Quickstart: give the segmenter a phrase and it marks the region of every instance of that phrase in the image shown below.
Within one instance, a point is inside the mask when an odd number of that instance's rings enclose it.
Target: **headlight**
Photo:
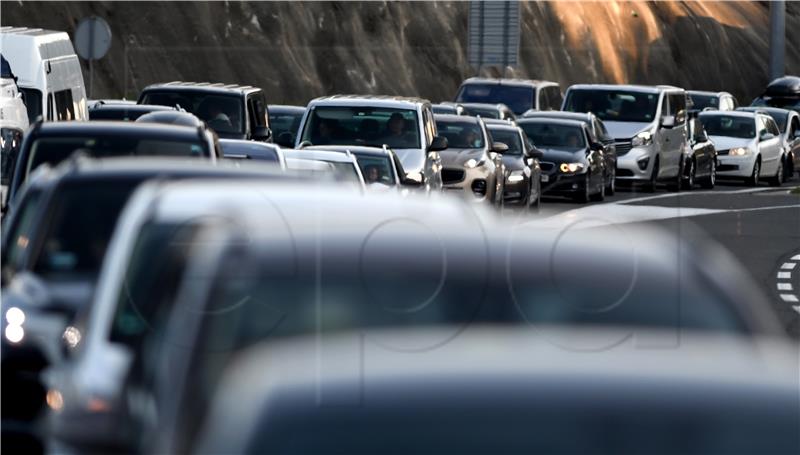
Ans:
[[[24,339],[25,333],[23,328],[23,324],[26,318],[24,312],[20,309],[16,307],[11,307],[6,311],[5,316],[7,323],[4,333],[5,338],[12,343],[19,343]]]
[[[639,133],[633,138],[631,143],[633,147],[636,147],[648,145],[652,143],[652,136],[649,131],[645,131]]]
[[[584,167],[585,167],[583,163],[563,163],[560,165],[560,169],[562,173],[573,173],[578,172],[584,169]]]
[[[734,148],[729,150],[729,155],[732,156],[744,156],[749,154],[749,150],[746,148]]]
[[[515,171],[511,171],[513,172],[507,177],[507,182],[512,183],[520,182],[524,180],[524,176],[523,171],[519,170]]]
[[[484,164],[484,160],[479,161],[473,158],[469,160],[464,164],[466,168],[473,168],[481,166]]]

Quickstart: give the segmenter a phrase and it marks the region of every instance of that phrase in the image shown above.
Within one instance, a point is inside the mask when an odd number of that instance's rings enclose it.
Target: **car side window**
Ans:
[[[763,116],[759,115],[760,116],[756,116],[756,127],[758,131],[758,137],[760,138],[764,136],[767,132],[767,127],[765,123],[765,120]]]
[[[66,89],[54,93],[55,106],[56,120],[61,121],[68,121],[76,119],[74,109],[72,93],[71,89]]]
[[[767,118],[769,119],[766,119],[767,123],[767,128],[768,132],[776,136],[780,136],[780,132],[775,121],[771,118]]]
[[[800,119],[796,116],[792,118],[789,131],[789,137],[791,138],[796,136],[798,131],[799,129],[800,131]]]
[[[686,98],[685,94],[682,93],[670,95],[669,100],[670,107],[671,111],[671,115],[675,116],[675,125],[683,124],[686,119]]]
[[[248,96],[247,103],[249,120],[252,127],[264,127],[268,126],[268,122],[265,104],[263,100],[263,94],[259,93],[255,93]]]
[[[15,217],[14,223],[11,227],[8,233],[7,242],[4,246],[2,258],[4,278],[20,269],[23,265],[25,254],[30,244],[34,224],[42,196],[41,190],[30,188],[20,200],[18,216]]]

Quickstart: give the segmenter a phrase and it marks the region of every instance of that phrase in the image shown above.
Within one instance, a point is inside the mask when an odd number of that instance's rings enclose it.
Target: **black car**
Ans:
[[[216,83],[170,82],[147,86],[139,96],[138,104],[153,104],[178,107],[197,116],[204,121],[222,138],[255,140],[268,142],[272,140],[267,107],[262,90],[256,87]]]
[[[800,113],[800,77],[796,76],[786,76],[776,79],[769,83],[764,92],[752,101],[751,106],[764,107],[775,107],[779,108],[790,109]]]
[[[37,123],[29,131],[25,137],[20,151],[14,164],[14,173],[10,183],[8,201],[12,205],[21,187],[36,168],[43,164],[56,165],[76,153],[96,158],[129,156],[144,157],[164,156],[176,158],[197,158],[215,161],[218,153],[215,144],[215,137],[208,131],[198,128],[139,122],[63,122]]]
[[[461,103],[465,112],[461,115],[478,116],[483,118],[487,118],[505,120],[514,120],[516,117],[509,107],[504,104],[474,103]]]
[[[602,201],[606,196],[607,178],[606,162],[603,153],[604,149],[602,144],[595,142],[587,124],[583,121],[542,118],[521,119],[518,123],[531,142],[543,155],[539,162],[542,170],[543,195],[568,195],[581,202],[592,200]]]
[[[687,116],[688,126],[687,131],[689,151],[684,161],[684,173],[682,183],[683,189],[690,190],[699,182],[703,188],[709,189],[713,189],[716,183],[717,153],[714,144],[709,138],[702,124],[699,120],[697,111],[690,111]]]
[[[286,167],[283,151],[277,145],[253,141],[230,139],[220,139],[219,141],[223,155],[226,159],[247,160],[255,160],[263,162],[273,163],[283,169]]]
[[[178,109],[170,106],[152,105],[140,105],[133,103],[116,103],[100,100],[89,106],[88,111],[90,121],[104,120],[107,121],[134,121],[143,115],[153,112],[162,111],[175,111]]]
[[[591,112],[585,113],[562,111],[537,111],[531,110],[524,114],[523,118],[548,118],[572,120],[576,120],[584,122],[589,128],[592,140],[603,144],[603,156],[605,163],[607,184],[606,187],[606,195],[614,195],[616,188],[616,176],[617,160],[616,143],[614,139],[608,132],[603,121]]]
[[[302,118],[306,111],[306,108],[302,106],[282,105],[268,105],[269,124],[274,138],[274,142],[282,147],[293,148],[294,144]]]
[[[541,170],[538,159],[544,155],[531,145],[526,135],[519,127],[512,123],[500,122],[486,122],[487,129],[494,142],[500,142],[507,145],[508,150],[502,154],[502,160],[506,168],[507,174],[504,189],[505,205],[517,205],[525,209],[532,208],[538,211],[541,201]]]

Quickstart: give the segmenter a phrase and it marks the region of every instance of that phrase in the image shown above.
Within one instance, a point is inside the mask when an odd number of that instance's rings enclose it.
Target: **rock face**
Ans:
[[[18,2],[2,1],[2,24],[64,30],[72,34],[80,18],[95,14],[108,20],[114,36],[109,55],[94,64],[93,98],[135,97],[146,84],[172,80],[208,81],[256,85],[265,89],[270,103],[305,104],[310,98],[333,93],[360,93],[418,95],[435,101],[452,99],[461,80],[475,73],[466,62],[468,2],[360,2]],[[671,84],[687,88],[731,91],[745,104],[767,84],[769,6],[762,2],[653,2],[531,2],[521,4],[522,26],[519,68],[506,70],[506,75],[555,80],[564,88],[577,82]],[[800,74],[800,33],[800,3],[787,2],[786,73]],[[88,64],[83,64],[88,85]]]

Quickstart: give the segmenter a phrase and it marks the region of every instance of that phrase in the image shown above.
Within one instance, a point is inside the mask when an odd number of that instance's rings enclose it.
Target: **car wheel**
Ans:
[[[606,189],[606,194],[612,196],[615,194],[616,186],[615,180],[616,178],[616,173],[615,169],[612,169],[610,177],[610,181],[607,186]]]
[[[716,159],[712,159],[710,167],[709,174],[703,181],[702,184],[703,188],[709,189],[713,189],[715,187],[716,179]]]
[[[685,172],[687,177],[682,181],[683,189],[691,191],[694,187],[696,175],[696,166],[694,160],[690,160],[688,164],[688,168]]]
[[[582,203],[586,203],[590,201],[590,186],[591,176],[589,172],[586,172],[582,190],[577,194],[575,198],[578,202]]]
[[[792,179],[794,174],[794,163],[792,158],[790,154],[786,160],[786,162],[784,168],[784,182],[788,181]]]
[[[781,160],[778,164],[778,168],[774,177],[770,179],[770,184],[773,186],[779,187],[783,184],[784,174],[784,170],[783,161]]]
[[[679,169],[676,177],[673,181],[669,183],[667,189],[671,192],[678,192],[681,190],[683,178],[684,166],[685,161],[681,160],[679,164]]]
[[[606,191],[606,187],[604,183],[600,185],[600,189],[598,192],[591,196],[591,200],[599,202],[603,201],[605,199]]]
[[[760,177],[760,159],[757,158],[753,166],[753,169],[751,175],[747,180],[747,184],[750,186],[758,186]]]
[[[650,178],[644,186],[644,190],[651,193],[656,191],[657,179],[659,168],[659,163],[656,158]]]

